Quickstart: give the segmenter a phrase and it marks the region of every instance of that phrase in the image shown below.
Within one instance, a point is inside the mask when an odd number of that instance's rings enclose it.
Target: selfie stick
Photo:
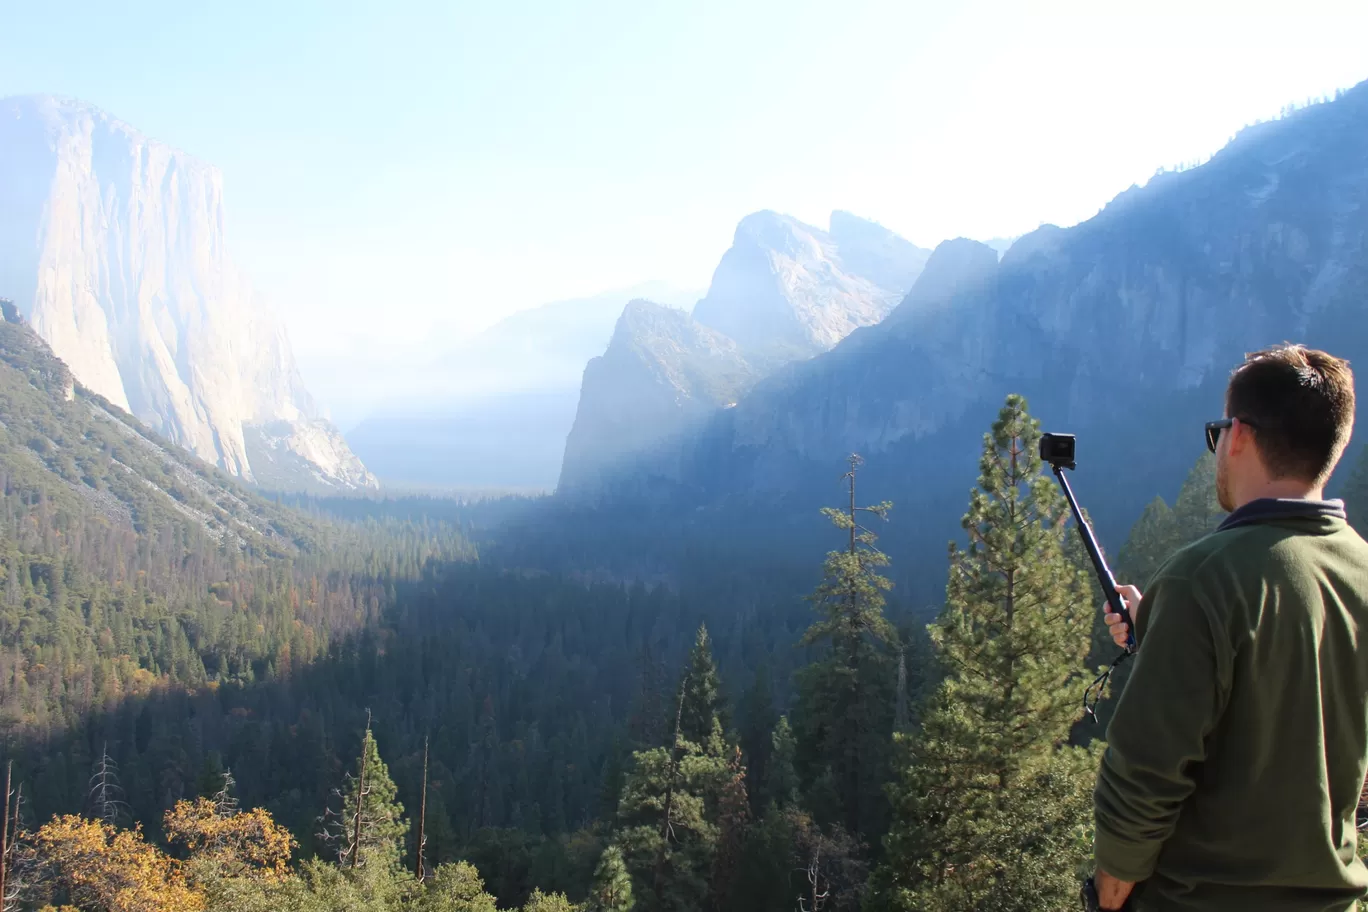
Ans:
[[[1086,549],[1095,569],[1108,604],[1114,614],[1118,614],[1126,625],[1127,632],[1126,655],[1135,652],[1134,625],[1129,611],[1119,593],[1113,576],[1098,546],[1091,527],[1082,514],[1064,472],[1064,468],[1073,469],[1076,464],[1071,461],[1066,464],[1052,462],[1051,467],[1061,486],[1075,519]]]

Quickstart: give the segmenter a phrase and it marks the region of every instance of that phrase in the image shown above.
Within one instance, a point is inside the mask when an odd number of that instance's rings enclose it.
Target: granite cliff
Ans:
[[[634,490],[641,496],[660,485],[677,483],[686,468],[679,463],[683,441],[719,408],[730,407],[754,382],[757,373],[733,340],[693,320],[687,313],[643,300],[633,300],[624,309],[605,354],[591,360],[585,368],[579,409],[567,440],[559,490],[565,496],[594,496],[616,478],[630,477]]]
[[[240,477],[288,488],[375,488],[376,482],[306,392],[284,331],[227,253],[221,173],[86,104],[38,95],[0,100],[0,287],[83,385],[196,455]],[[257,465],[274,464],[258,478]]]

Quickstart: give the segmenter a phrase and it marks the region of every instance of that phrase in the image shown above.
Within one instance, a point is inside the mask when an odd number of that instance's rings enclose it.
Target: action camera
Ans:
[[[1039,454],[1041,459],[1053,466],[1073,469],[1075,465],[1075,434],[1066,434],[1044,433],[1040,439],[1039,444]]]

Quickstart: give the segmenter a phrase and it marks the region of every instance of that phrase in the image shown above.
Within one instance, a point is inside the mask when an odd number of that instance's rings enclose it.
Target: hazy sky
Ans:
[[[898,2],[767,0],[516,2],[81,2],[0,0],[0,95],[42,91],[79,97],[223,169],[230,249],[285,315],[308,380],[335,406],[362,357],[378,363],[420,344],[476,329],[513,309],[656,278],[702,289],[742,214],[769,207],[821,224],[834,207],[871,217],[924,246],[958,235],[987,238],[1086,219],[1114,194],[1165,167],[1210,156],[1243,124],[1276,115],[1281,106],[1368,79],[1368,3],[1354,2]]]

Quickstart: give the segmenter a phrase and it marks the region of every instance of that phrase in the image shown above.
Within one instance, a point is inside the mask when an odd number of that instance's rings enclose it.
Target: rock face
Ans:
[[[775,212],[763,211],[745,217],[737,227],[732,247],[723,255],[706,296],[696,307],[693,315],[701,323],[731,337],[756,360],[780,363],[808,357],[829,349],[855,329],[879,322],[911,287],[930,254],[875,224],[838,211],[832,215],[830,233]]]
[[[666,490],[688,473],[679,453],[670,454],[716,410],[729,408],[759,379],[826,350],[857,329],[881,321],[917,279],[930,254],[880,226],[840,211],[832,214],[830,233],[780,214],[764,211],[743,218],[715,273],[707,295],[695,305],[692,317],[638,301],[627,306],[604,356],[593,360],[585,370],[576,419],[567,440],[557,494],[586,501],[603,496],[608,488],[624,484],[633,492]]]
[[[591,360],[585,368],[580,403],[566,448],[558,492],[571,497],[595,496],[612,480],[630,473],[636,493],[643,494],[662,484],[677,484],[684,472],[679,460],[682,441],[718,409],[729,407],[752,385],[757,375],[733,340],[698,323],[681,311],[636,299],[626,306],[604,355]]]
[[[859,329],[830,351],[760,381],[734,408],[716,412],[677,457],[687,470],[676,487],[681,507],[825,490],[845,455],[856,450],[868,459],[861,483],[871,497],[891,499],[917,519],[888,533],[920,540],[900,543],[943,573],[943,548],[976,474],[980,442],[1008,393],[1022,393],[1046,429],[1079,434],[1076,489],[1114,549],[1155,493],[1171,497],[1203,449],[1201,422],[1220,416],[1228,373],[1248,352],[1290,339],[1326,349],[1362,367],[1368,356],[1368,82],[1338,98],[1247,129],[1202,167],[1163,175],[1119,195],[1097,217],[1069,229],[1046,227],[1018,240],[999,261],[994,250],[963,239],[942,244],[897,312],[878,325]]]
[[[288,487],[363,488],[377,484],[323,417],[304,388],[285,333],[226,254],[221,176],[215,169],[156,141],[88,105],[47,97],[20,97],[0,101],[0,285],[81,383],[198,456],[248,480],[258,480],[248,448],[276,454],[276,465],[308,466],[298,477],[269,473],[276,484]]]

